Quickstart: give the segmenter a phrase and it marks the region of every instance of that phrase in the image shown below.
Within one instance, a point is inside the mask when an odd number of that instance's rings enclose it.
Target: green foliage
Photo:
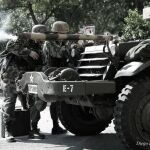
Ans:
[[[70,26],[71,32],[78,32],[79,28],[82,28],[83,26],[90,25],[95,25],[97,34],[101,34],[105,31],[108,31],[112,33],[116,33],[120,31],[122,27],[124,21],[123,17],[127,16],[127,11],[131,6],[135,8],[136,7],[140,9],[140,11],[143,6],[143,1],[136,1],[122,0],[120,3],[120,0],[64,0],[25,0],[27,1],[21,0],[0,0],[0,10],[3,11],[11,13],[12,18],[11,23],[11,28],[15,30],[14,32],[19,31],[17,32],[26,31],[24,30],[30,31],[32,26],[35,24],[45,24],[50,27],[52,23],[56,20],[62,20],[67,22]]]
[[[147,21],[142,18],[142,15],[139,14],[137,10],[137,9],[133,10],[129,10],[128,15],[124,20],[125,20],[125,23],[123,29],[123,39],[127,41],[130,40],[135,40],[146,39],[150,37],[150,21]]]

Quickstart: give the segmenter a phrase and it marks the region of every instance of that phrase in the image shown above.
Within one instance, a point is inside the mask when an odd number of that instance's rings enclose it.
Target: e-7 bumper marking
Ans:
[[[106,94],[110,94],[115,93],[116,88],[115,87],[115,82],[113,81],[104,81],[100,80],[94,81],[49,81],[47,77],[44,73],[40,72],[26,72],[23,76],[23,78],[18,82],[22,90],[34,94],[42,95],[62,96],[77,96],[84,95],[99,94],[97,95]]]

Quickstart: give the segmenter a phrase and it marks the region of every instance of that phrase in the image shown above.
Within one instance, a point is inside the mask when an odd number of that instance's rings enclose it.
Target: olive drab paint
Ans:
[[[51,33],[47,34],[41,33],[37,33],[26,32],[19,34],[18,37],[21,36],[19,37],[35,40],[40,40],[42,41],[49,40],[47,41],[52,40],[96,40],[105,41],[109,41],[113,39],[113,36],[103,35],[92,35],[76,34],[59,34]]]

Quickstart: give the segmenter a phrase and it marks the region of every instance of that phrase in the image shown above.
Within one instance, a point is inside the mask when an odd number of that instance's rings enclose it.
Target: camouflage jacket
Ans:
[[[46,41],[43,46],[43,52],[45,56],[45,63],[47,64],[51,64],[48,62],[50,62],[52,58],[60,59],[60,60],[62,59],[67,62],[68,60],[69,62],[70,52],[70,46],[69,44],[71,43],[67,42],[62,42],[52,41],[48,42],[50,41]]]
[[[3,55],[7,55],[5,56],[8,57],[8,58],[13,55],[13,59],[11,61],[15,62],[19,66],[29,66],[30,69],[28,70],[34,70],[37,65],[43,65],[43,57],[42,48],[40,44],[36,43],[32,40],[16,39],[18,40],[11,40],[7,43],[5,51],[4,50]],[[29,55],[31,51],[34,51],[38,53],[40,57],[39,58],[38,60],[33,60]]]

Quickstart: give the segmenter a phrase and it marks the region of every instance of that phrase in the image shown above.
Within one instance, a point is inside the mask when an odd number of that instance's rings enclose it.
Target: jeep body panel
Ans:
[[[150,67],[150,61],[149,61],[145,63],[141,62],[133,62],[129,63],[124,66],[116,73],[115,78],[126,76],[132,76],[136,75],[146,69]]]

